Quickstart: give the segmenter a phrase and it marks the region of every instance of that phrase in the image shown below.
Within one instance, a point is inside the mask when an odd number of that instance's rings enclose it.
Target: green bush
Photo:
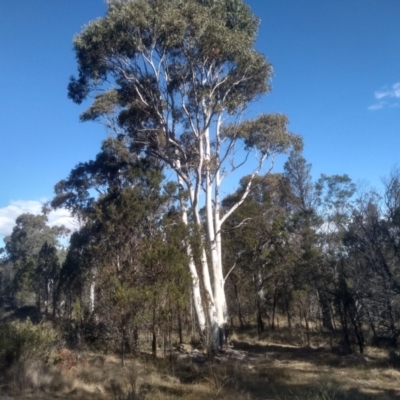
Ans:
[[[53,356],[54,344],[56,340],[56,335],[52,330],[47,328],[41,324],[35,325],[29,319],[24,322],[16,322],[0,324],[0,367],[7,367],[19,361],[38,359],[49,362]]]

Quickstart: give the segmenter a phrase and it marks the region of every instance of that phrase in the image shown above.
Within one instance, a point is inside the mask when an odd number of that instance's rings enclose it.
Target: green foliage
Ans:
[[[58,251],[57,247],[59,238],[66,235],[69,231],[63,226],[55,226],[51,227],[47,225],[48,219],[44,209],[43,215],[22,214],[16,219],[16,223],[11,234],[4,239],[6,244],[4,255],[0,263],[3,267],[3,272],[1,275],[3,294],[15,296],[24,303],[32,303],[35,296],[37,300],[44,298],[48,302],[50,296],[49,289],[52,289],[57,278],[59,266],[58,261]]]
[[[80,299],[78,298],[76,298],[74,303],[72,309],[71,315],[72,319],[77,326],[79,326],[82,321],[83,316],[83,312]]]
[[[75,320],[78,303],[81,317],[80,323],[86,324],[89,309],[87,295],[83,294],[92,282],[96,283],[95,304],[96,320],[105,327],[105,332],[119,350],[122,342],[128,342],[132,339],[134,330],[170,324],[174,309],[187,304],[190,277],[187,271],[187,258],[184,240],[188,232],[175,208],[177,196],[177,185],[172,182],[163,183],[163,176],[158,168],[147,160],[141,160],[128,152],[119,139],[109,139],[103,143],[102,152],[97,155],[96,160],[80,164],[73,170],[68,179],[57,184],[57,196],[53,204],[67,207],[85,218],[86,225],[72,235],[69,250],[60,274],[59,297],[71,302],[71,318]],[[92,197],[92,188],[101,193],[97,198]]]
[[[24,304],[32,303],[32,292],[38,289],[38,286],[36,280],[36,264],[34,260],[30,259],[23,263],[17,271],[14,277],[13,286],[14,286],[14,290],[17,294],[17,298]]]
[[[356,187],[347,174],[329,176],[322,174],[316,185],[316,191],[318,198],[318,205],[325,214],[327,221],[332,222],[338,227],[342,224],[345,224],[348,220],[352,205],[351,200],[356,191]]]
[[[191,60],[193,65],[218,66],[231,63],[236,64],[236,68],[231,68],[232,73],[224,87],[231,87],[234,81],[238,79],[237,86],[229,96],[229,102],[238,104],[239,99],[247,101],[260,92],[267,90],[266,79],[271,73],[270,67],[260,55],[251,49],[258,26],[258,21],[252,14],[249,8],[241,1],[212,2],[191,0],[183,3],[177,0],[151,2],[146,0],[122,1],[109,1],[109,9],[106,17],[92,22],[74,40],[79,66],[79,79],[72,78],[69,87],[69,96],[78,103],[85,98],[93,84],[98,85],[105,79],[108,73],[115,74],[123,83],[123,75],[116,73],[115,66],[111,61],[111,57],[122,56],[132,59],[138,58],[149,50],[156,49],[158,53],[168,55],[174,63],[171,68],[172,78],[168,84],[170,90],[176,90],[180,86],[190,82],[189,71],[187,61]],[[97,117],[100,103],[104,104],[103,113],[109,108],[108,102],[98,101],[84,117]],[[143,74],[140,79],[142,86],[151,84],[150,76]],[[126,92],[118,90],[119,103],[126,104]],[[244,84],[238,77],[244,73],[248,74],[251,81]],[[250,72],[245,70],[251,66]]]
[[[259,149],[262,155],[267,155],[273,153],[284,153],[285,151],[293,146],[297,151],[301,151],[302,147],[302,140],[298,136],[287,132],[286,127],[289,121],[285,115],[275,114],[277,115],[262,115],[254,120],[247,120],[240,124],[231,124],[222,128],[223,136],[228,138],[237,137],[243,138],[246,149],[255,148]]]
[[[19,361],[38,359],[49,362],[53,356],[54,345],[57,335],[50,329],[42,324],[34,325],[29,319],[24,322],[0,323],[0,366],[6,367]]]
[[[124,1],[108,1],[108,11],[105,17],[91,22],[73,39],[78,65],[78,77],[72,77],[68,87],[68,96],[79,104],[93,92],[94,102],[81,116],[82,121],[100,120],[117,132],[120,138],[124,137],[130,152],[153,157],[175,169],[176,157],[180,158],[180,164],[186,168],[185,175],[196,172],[194,167],[200,160],[199,137],[215,123],[215,119],[225,113],[232,115],[243,111],[249,103],[270,90],[269,80],[272,75],[272,67],[264,57],[252,48],[258,29],[258,20],[242,0],[205,1],[201,0],[174,0],[162,1],[134,0]],[[238,125],[229,124],[223,129],[222,136],[228,137],[233,143],[238,140],[244,141],[248,150],[258,148],[264,156],[284,152],[291,147],[301,148],[301,138],[286,131],[288,120],[284,115],[262,115],[254,121],[250,120]]]
[[[204,325],[201,308],[214,304],[217,313],[209,313],[209,319],[219,318],[221,324],[226,317],[222,278],[221,224],[226,220],[219,215],[222,179],[241,165],[233,159],[240,148],[249,153],[261,154],[258,172],[265,161],[292,148],[302,149],[301,138],[287,131],[288,119],[282,115],[265,115],[240,123],[241,118],[233,118],[243,112],[250,103],[269,91],[272,68],[268,61],[253,48],[259,22],[242,0],[209,1],[205,0],[110,0],[107,15],[88,24],[73,40],[78,66],[78,76],[70,79],[67,95],[78,104],[93,94],[94,101],[81,116],[82,121],[99,120],[116,133],[115,141],[129,153],[132,159],[147,160],[147,170],[167,167],[172,170],[179,189],[172,190],[174,197],[171,201],[160,195],[156,206],[156,197],[144,187],[118,185],[112,190],[112,181],[104,172],[93,174],[88,163],[75,169],[77,179],[69,179],[58,186],[56,205],[67,204],[74,212],[78,209],[89,213],[88,229],[98,228],[105,236],[114,235],[114,240],[103,239],[102,246],[112,244],[106,255],[108,263],[120,273],[129,263],[131,269],[140,271],[140,277],[158,287],[162,277],[172,285],[169,272],[181,262],[170,262],[178,258],[169,247],[163,214],[168,215],[171,211],[180,217],[188,227],[191,222],[197,226],[188,230],[194,237],[202,231],[200,207],[202,193],[207,193],[206,234],[193,249],[180,245],[181,253],[189,252],[193,258],[189,263],[194,280],[198,280],[193,261],[205,268],[209,266],[213,289],[209,289],[208,274],[203,270],[201,286],[209,293],[196,293],[196,310],[203,329]],[[133,201],[135,189],[146,193],[148,220],[142,218],[143,202]],[[99,189],[99,202],[89,195],[88,187]],[[133,232],[124,226],[127,220],[133,221],[139,232]],[[119,207],[125,197],[130,197],[129,206]],[[89,249],[98,255],[95,239]],[[106,183],[103,187],[92,178],[98,178]],[[180,240],[187,245],[189,239],[187,235]],[[126,170],[119,170],[121,176],[126,177]],[[242,198],[231,210],[235,209],[247,194]],[[212,256],[206,261],[206,253]]]
[[[49,227],[47,224],[48,220],[46,215],[21,214],[16,220],[16,223],[10,236],[7,236],[4,240],[6,244],[5,248],[9,259],[15,263],[22,262],[38,255],[42,246],[46,242],[50,245],[54,246],[58,245],[57,238],[69,232],[62,226]]]

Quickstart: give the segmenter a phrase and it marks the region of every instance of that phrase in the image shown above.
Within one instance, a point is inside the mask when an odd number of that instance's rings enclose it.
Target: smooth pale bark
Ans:
[[[210,326],[210,334],[212,335],[211,339],[214,343],[215,347],[219,347],[218,334],[219,329],[218,316],[217,308],[215,298],[215,294],[212,289],[209,270],[206,253],[204,246],[203,247],[201,258],[202,269],[203,279],[203,283],[205,291],[206,300],[208,315]]]
[[[211,173],[211,153],[210,144],[209,129],[206,129],[204,135],[205,149],[206,179],[205,177],[206,193],[206,214],[209,249],[211,257],[213,280],[213,303],[215,307],[215,322],[220,327],[225,323],[223,313],[223,306],[225,302],[225,295],[222,287],[222,293],[221,291],[222,261],[216,245],[215,237],[214,214],[215,209],[213,209],[213,187]]]
[[[205,332],[207,324],[203,306],[202,297],[200,287],[200,279],[198,275],[194,260],[191,246],[187,243],[187,254],[189,258],[189,270],[191,275],[192,281],[192,288],[193,302],[199,326],[200,332],[203,333]],[[182,218],[184,223],[187,224],[187,214],[186,209],[184,206],[182,209]]]
[[[224,287],[225,287],[225,278],[223,274],[222,251],[221,225],[220,214],[220,187],[222,180],[220,170],[218,167],[215,172],[214,181],[214,208],[213,212],[214,232],[213,246],[215,247],[216,256],[217,254],[215,269],[215,292],[218,299],[218,317],[219,327],[222,328],[223,333],[225,325],[228,324],[228,313]],[[221,144],[220,129],[222,122],[222,114],[219,114],[217,119],[216,128],[216,153],[219,166],[221,162]],[[222,340],[225,340],[224,335]]]
[[[266,156],[261,157],[258,167],[253,173],[242,196],[225,214],[221,220],[220,213],[220,189],[223,179],[220,172],[221,160],[225,158],[230,150],[229,146],[226,154],[221,156],[221,147],[220,130],[222,114],[220,114],[215,125],[216,149],[213,160],[211,156],[211,148],[210,129],[206,128],[202,137],[204,145],[205,184],[206,204],[206,218],[208,251],[211,259],[211,267],[213,287],[213,301],[212,303],[215,308],[216,320],[220,334],[216,341],[216,347],[221,347],[220,339],[224,340],[224,330],[229,318],[224,287],[225,281],[222,259],[222,244],[221,231],[222,225],[231,214],[243,203],[250,192],[250,189],[253,179],[263,166]],[[217,164],[214,171],[212,171],[212,162]],[[208,111],[204,113],[208,116]],[[216,328],[212,330],[216,332]]]
[[[206,304],[208,319],[211,328],[210,332],[215,343],[215,347],[219,347],[219,327],[223,325],[220,303],[221,293],[216,297],[216,291],[212,289],[210,273],[207,257],[206,244],[202,238],[200,238],[201,257],[200,257],[202,276],[202,280],[205,298],[203,304],[200,288],[200,283],[199,278],[193,258],[192,251],[189,244],[187,247],[189,258],[189,268],[192,278],[192,289],[194,304],[201,332],[204,333],[206,329],[206,323],[203,305]],[[201,231],[202,224],[199,211],[199,196],[201,188],[201,176],[204,164],[209,165],[210,155],[209,138],[199,134],[199,143],[205,143],[208,153],[204,156],[199,164],[197,174],[197,178],[194,183],[185,181],[182,176],[181,164],[179,158],[175,161],[174,166],[178,173],[178,182],[181,188],[186,184],[190,194],[191,209],[195,223]],[[188,224],[187,207],[185,200],[181,197],[180,203],[181,205],[181,213],[183,221],[186,225]],[[212,262],[213,266],[218,265],[218,255]],[[213,281],[215,282],[215,276],[216,269],[212,267]],[[207,212],[207,220],[211,215],[211,225],[213,224],[212,219],[212,213]],[[212,185],[207,185],[207,191],[211,194]],[[203,155],[204,147],[200,146],[199,153]],[[225,296],[223,292],[223,301],[225,304]],[[207,198],[212,201],[211,197]]]
[[[190,244],[187,244],[187,254],[189,258],[189,270],[191,275],[192,281],[192,290],[193,302],[199,326],[200,331],[204,333],[206,329],[206,319],[203,306],[201,293],[200,288],[200,281],[195,264],[193,257],[193,253]],[[180,199],[181,212],[182,220],[185,225],[188,225],[187,207],[182,195]],[[178,175],[178,180],[180,187],[183,187],[184,182],[182,178]],[[177,168],[180,169],[180,162],[178,159],[177,164]]]
[[[227,305],[224,287],[225,281],[223,270],[222,255],[222,247],[221,230],[222,224],[233,211],[241,204],[249,194],[252,181],[254,177],[263,164],[265,157],[261,159],[259,167],[253,174],[244,193],[237,203],[227,212],[222,221],[220,218],[220,200],[219,196],[222,180],[220,172],[220,162],[221,158],[220,154],[221,146],[220,134],[221,116],[220,114],[215,125],[216,151],[214,154],[215,159],[212,159],[210,132],[209,128],[205,129],[201,139],[204,146],[204,161],[205,177],[204,182],[206,218],[207,238],[207,243],[211,261],[211,269],[213,286],[211,294],[205,283],[208,303],[213,309],[209,309],[209,316],[215,341],[215,345],[217,348],[224,344],[219,341],[224,340],[224,330],[227,323],[228,325],[228,316]],[[208,269],[203,266],[203,275],[208,276]],[[213,172],[212,162],[217,164]],[[205,253],[202,257],[206,260]],[[208,111],[204,113],[208,116]]]
[[[46,290],[45,307],[45,313],[47,316],[48,312],[49,304],[49,299],[51,291],[51,285],[52,281],[50,278],[46,283]]]
[[[89,306],[90,314],[92,314],[93,315],[95,311],[95,295],[96,281],[97,271],[94,269],[92,269],[92,277],[90,282],[89,295]]]
[[[200,288],[200,279],[199,279],[193,258],[189,253],[190,260],[189,261],[189,269],[191,274],[192,280],[192,287],[193,301],[199,327],[200,331],[203,332],[206,330],[206,320],[202,303],[202,298]]]
[[[95,280],[93,279],[90,284],[90,313],[93,314],[95,309]]]

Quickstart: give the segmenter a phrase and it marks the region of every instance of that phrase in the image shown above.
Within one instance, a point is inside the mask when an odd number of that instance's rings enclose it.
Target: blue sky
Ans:
[[[273,91],[252,107],[252,113],[279,112],[287,114],[290,120],[290,130],[303,136],[305,145],[304,155],[313,166],[313,176],[347,173],[355,182],[365,180],[374,186],[379,186],[381,177],[388,174],[393,166],[399,162],[400,120],[400,0],[252,0],[247,2],[261,21],[256,48],[265,54],[274,67]],[[77,163],[94,157],[106,135],[103,127],[94,123],[79,123],[79,115],[83,109],[67,99],[68,77],[76,72],[76,64],[72,47],[73,36],[89,21],[105,14],[106,6],[103,0],[20,0],[16,1],[0,0],[0,112],[0,237],[10,232],[13,222],[18,214],[26,211],[38,212],[42,201],[52,198],[54,184],[64,178]],[[61,211],[51,217],[53,223],[66,222],[67,214]]]

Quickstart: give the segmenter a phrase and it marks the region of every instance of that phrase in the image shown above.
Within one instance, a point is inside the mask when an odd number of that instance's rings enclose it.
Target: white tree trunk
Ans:
[[[203,307],[201,294],[200,287],[200,282],[195,265],[193,258],[189,252],[191,252],[191,249],[188,249],[189,257],[189,269],[191,274],[192,280],[192,286],[193,300],[196,314],[199,326],[200,332],[205,332],[206,328],[206,320]]]
[[[219,347],[218,334],[219,329],[217,308],[216,307],[215,296],[212,289],[208,263],[207,258],[206,251],[203,242],[202,246],[203,246],[201,258],[203,279],[203,284],[205,289],[206,301],[210,326],[210,330],[209,334],[212,334],[210,339],[214,342],[214,347]]]
[[[218,175],[212,179],[211,172],[211,150],[209,133],[209,129],[207,129],[204,136],[205,146],[206,177],[205,178],[207,235],[212,266],[213,296],[215,311],[215,315],[212,321],[212,330],[215,341],[215,347],[218,348],[222,345],[221,340],[224,336],[220,334],[224,331],[224,326],[227,322],[226,301],[224,289],[224,280],[222,266],[222,257],[220,241],[219,208],[219,199],[213,196],[213,188],[218,194]],[[213,162],[219,162],[218,159]]]
[[[91,278],[89,292],[89,310],[91,315],[94,315],[96,303],[95,305],[95,302],[96,301],[95,296],[96,282],[97,272],[98,272],[96,268],[94,267],[93,266],[91,273]]]
[[[95,309],[95,276],[93,275],[90,285],[90,291],[89,295],[90,297],[90,314],[94,315],[93,314]]]
[[[192,289],[193,301],[198,322],[200,331],[204,333],[206,329],[206,319],[204,311],[201,293],[200,288],[200,281],[195,264],[192,250],[191,246],[187,242],[187,254],[189,258],[189,270],[191,275],[192,281]],[[181,196],[180,200],[181,212],[182,220],[185,225],[188,225],[188,221],[186,201]],[[178,175],[178,182],[181,187],[183,187],[184,182],[182,178]],[[180,162],[178,159],[177,164],[177,169],[180,170]]]

